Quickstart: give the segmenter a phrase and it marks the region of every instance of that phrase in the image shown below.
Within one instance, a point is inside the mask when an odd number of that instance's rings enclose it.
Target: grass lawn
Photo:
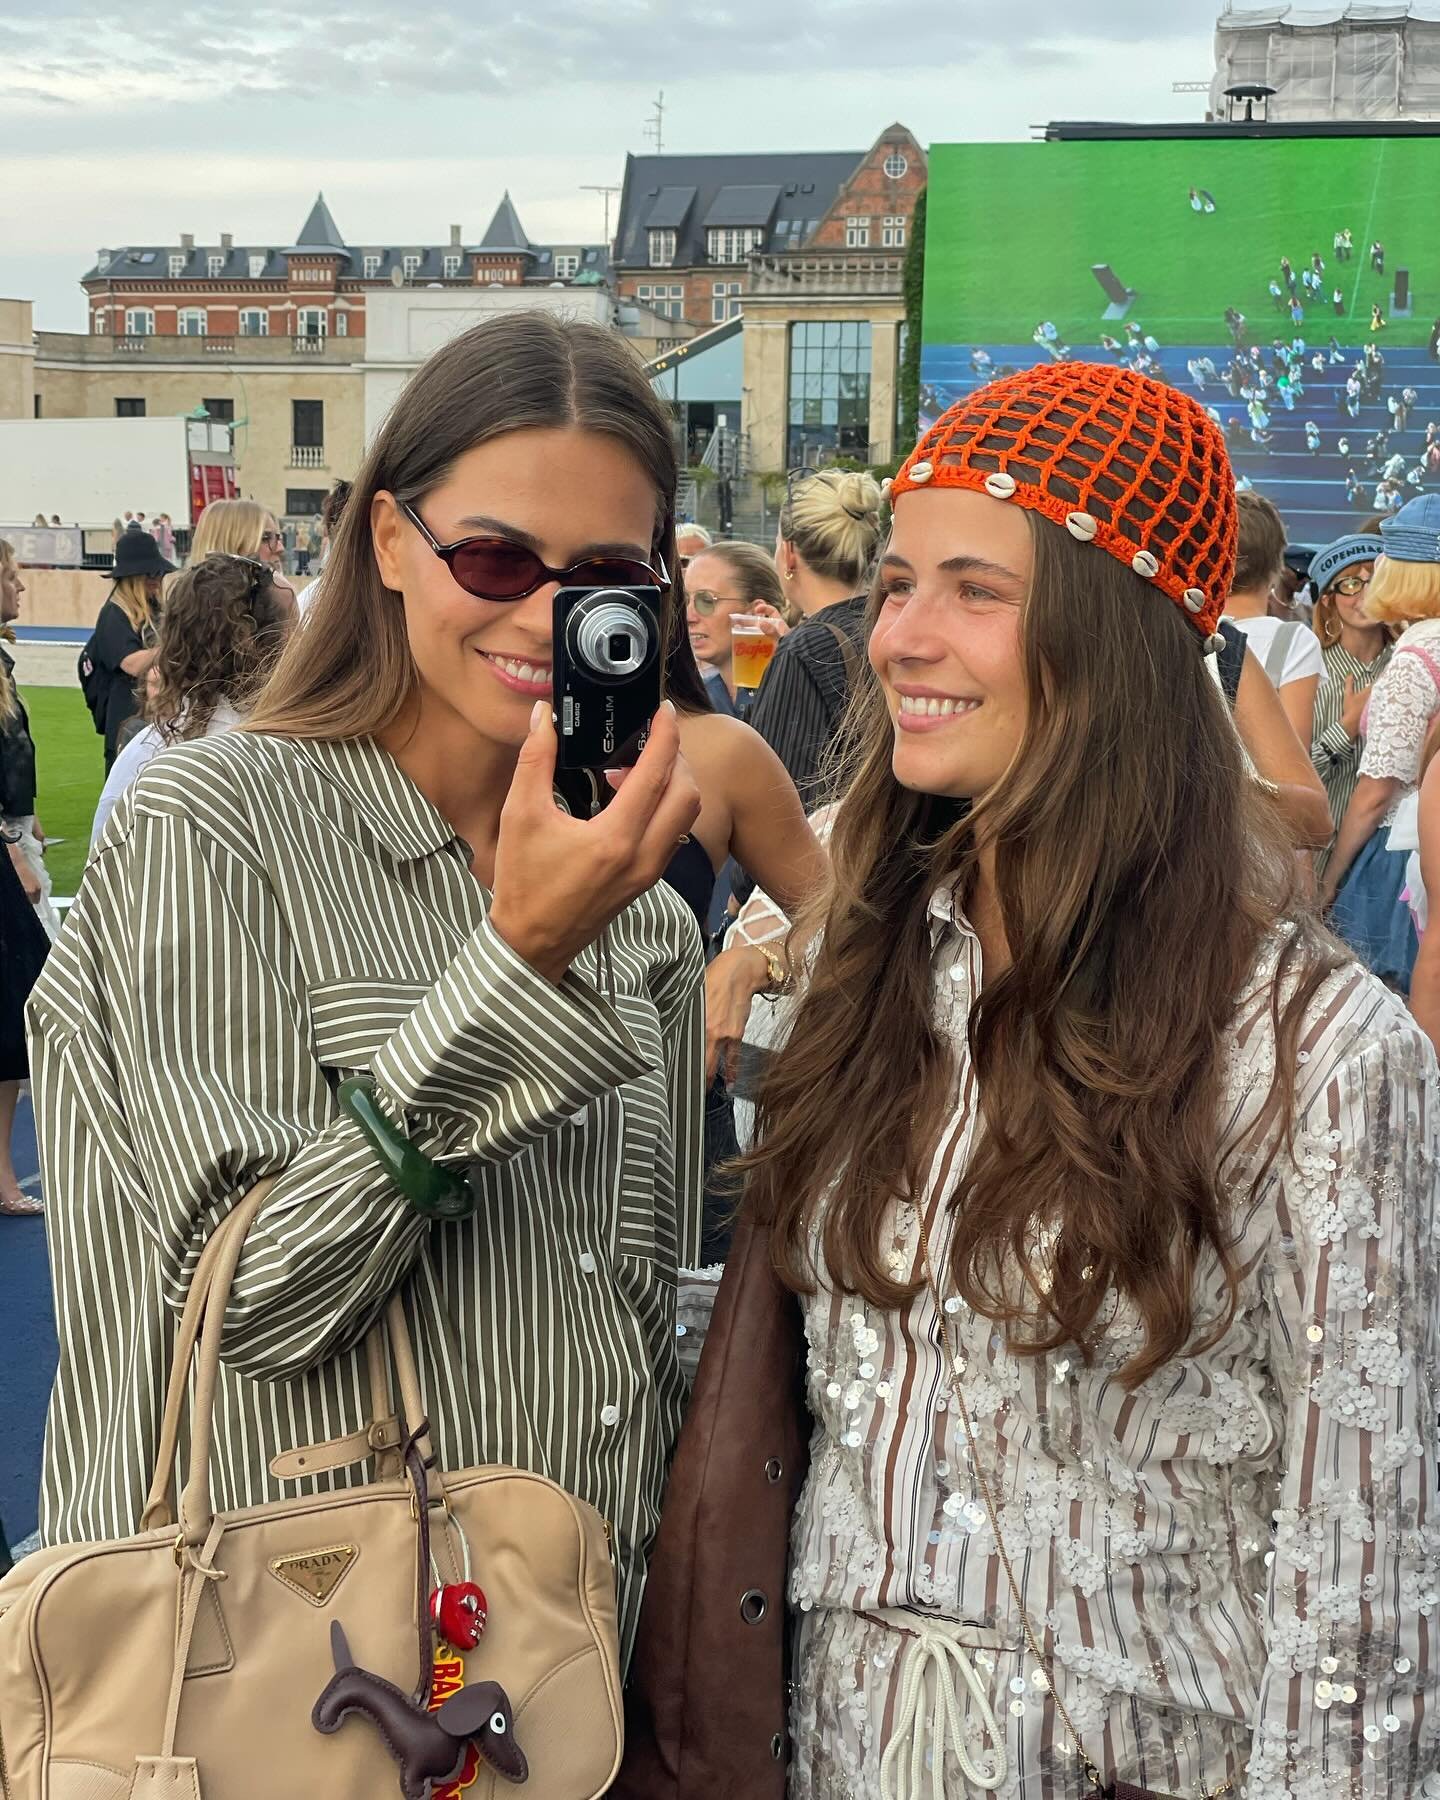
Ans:
[[[1225,342],[1225,307],[1238,306],[1262,341],[1293,329],[1274,306],[1266,285],[1287,254],[1298,274],[1317,250],[1325,260],[1323,306],[1307,305],[1302,335],[1322,344],[1333,331],[1346,347],[1368,342],[1372,302],[1388,316],[1396,268],[1410,269],[1414,313],[1377,334],[1381,346],[1425,343],[1440,308],[1440,234],[1435,230],[1436,148],[1433,139],[1378,138],[1164,141],[936,145],[930,165],[923,332],[925,344],[1028,343],[1038,320],[1054,320],[1063,338],[1083,353],[1104,329],[1121,336],[1121,326],[1102,323],[1106,300],[1090,269],[1105,262],[1138,295],[1127,315],[1166,344]],[[1346,227],[1353,233],[1354,258],[1342,263],[1333,254],[1334,233]],[[1215,213],[1192,212],[1188,196],[1191,186],[1214,195]],[[1385,274],[1372,272],[1367,250],[1376,239],[1385,245]],[[1335,315],[1330,296],[1337,282],[1346,297],[1344,317]]]
[[[38,781],[37,811],[49,838],[65,840],[46,853],[56,895],[74,896],[86,861],[95,808],[104,780],[103,745],[78,687],[24,687],[22,693],[36,746]]]

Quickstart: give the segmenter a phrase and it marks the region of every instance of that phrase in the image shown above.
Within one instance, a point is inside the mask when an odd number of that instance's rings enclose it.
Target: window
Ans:
[[[892,215],[883,217],[882,226],[882,246],[890,248],[900,248],[906,245],[906,218],[902,215]]]
[[[796,323],[790,327],[787,464],[792,467],[815,463],[821,452],[869,460],[870,440],[871,328],[867,321]]]
[[[41,393],[37,392],[33,396],[33,415],[37,420],[43,416],[43,397]]]
[[[348,313],[337,309],[335,317],[335,336],[340,337],[348,337]]]
[[[328,489],[292,489],[286,488],[285,512],[288,517],[312,517],[320,512],[328,493]]]
[[[462,265],[462,255],[458,252],[445,254],[443,262],[443,270],[445,277],[453,279],[460,276]]]
[[[324,403],[319,400],[293,400],[291,404],[292,414],[292,438],[291,467],[319,468],[324,465]]]
[[[311,307],[298,309],[296,336],[312,339],[325,338],[327,330],[327,316],[324,309]]]
[[[240,312],[239,317],[240,334],[244,336],[269,336],[269,313],[262,309],[245,309]]]
[[[743,260],[754,250],[763,246],[764,230],[754,226],[734,229],[712,229],[707,232],[707,259],[714,263],[735,263]]]
[[[181,308],[178,314],[177,329],[179,335],[194,336],[207,336],[208,318],[206,311],[200,308]]]
[[[223,273],[227,259],[223,253],[210,253],[207,257],[207,271],[210,277],[218,277]]]
[[[570,279],[577,273],[580,262],[579,253],[565,253],[556,255],[554,264],[556,277],[563,279]]]
[[[741,302],[737,297],[742,293],[742,283],[737,281],[728,283],[718,282],[712,284],[712,322],[719,322],[738,316],[741,311]]]
[[[203,398],[201,404],[212,420],[227,423],[234,423],[234,403],[233,398],[215,398]]]
[[[97,334],[105,334],[108,330],[108,313],[103,309],[95,312],[92,316],[92,333]]]
[[[116,397],[114,404],[116,418],[137,418],[146,416],[146,400],[142,397]]]
[[[866,217],[848,217],[846,221],[846,248],[865,248],[869,246],[870,238],[870,219]]]
[[[365,253],[363,260],[363,275],[365,279],[374,279],[379,276],[383,260],[382,255],[377,253]]]
[[[404,275],[406,279],[413,279],[421,267],[422,259],[420,253],[406,253],[402,259]]]
[[[883,167],[885,176],[891,180],[901,180],[908,171],[908,159],[903,153],[896,151],[889,154],[885,160]]]
[[[668,267],[673,265],[676,252],[676,231],[672,229],[651,229],[648,233],[648,260],[651,267]]]
[[[266,252],[251,252],[248,261],[250,279],[259,279],[263,277],[268,257]]]
[[[168,258],[168,268],[169,274],[173,279],[184,275],[188,258],[185,252],[171,252]]]
[[[125,331],[128,336],[146,336],[155,334],[155,314],[152,309],[144,308],[127,309],[125,316]]]

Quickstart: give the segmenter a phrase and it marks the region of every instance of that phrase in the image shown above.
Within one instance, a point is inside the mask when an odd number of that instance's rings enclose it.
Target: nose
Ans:
[[[872,633],[870,655],[872,664],[881,671],[888,662],[934,663],[942,659],[947,647],[937,630],[938,610],[928,604],[918,592],[901,608],[888,617],[883,612]]]

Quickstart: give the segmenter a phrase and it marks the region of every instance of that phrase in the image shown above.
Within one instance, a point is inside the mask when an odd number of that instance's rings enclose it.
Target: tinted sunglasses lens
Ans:
[[[657,574],[643,563],[618,559],[603,559],[576,565],[567,576],[567,585],[591,586],[652,587],[657,586]]]
[[[518,599],[533,591],[545,580],[544,566],[532,552],[517,544],[497,540],[475,542],[458,549],[450,561],[451,572],[461,587],[476,597],[494,600]]]
[[[688,595],[689,603],[698,615],[707,617],[713,614],[718,603],[717,596],[712,593],[701,590]]]

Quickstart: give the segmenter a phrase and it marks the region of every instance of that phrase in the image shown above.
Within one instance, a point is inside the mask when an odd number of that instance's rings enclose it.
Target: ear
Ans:
[[[370,529],[376,563],[384,585],[393,592],[404,593],[404,542],[407,523],[393,494],[381,489],[373,498],[370,511]]]
[[[504,1689],[492,1680],[466,1686],[443,1703],[432,1716],[449,1736],[460,1739],[478,1735],[485,1727],[493,1713],[500,1710],[507,1719],[511,1719],[511,1706]]]

